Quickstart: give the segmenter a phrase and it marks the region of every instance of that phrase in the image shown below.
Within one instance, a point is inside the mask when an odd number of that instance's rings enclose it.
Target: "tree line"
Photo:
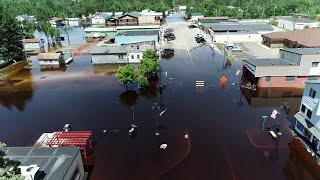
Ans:
[[[291,13],[307,13],[313,18],[317,18],[316,14],[320,13],[320,0],[120,0],[46,0],[0,0],[0,4],[2,4],[15,16],[23,14],[35,15],[38,20],[45,21],[54,16],[63,18],[70,17],[80,17],[83,15],[88,15],[98,11],[103,12],[111,12],[122,11],[127,12],[136,11],[140,11],[147,8],[157,11],[163,11],[173,9],[179,5],[187,5],[187,12],[190,16],[190,12],[200,12],[207,16],[228,16],[241,19],[246,18],[265,18],[277,15],[288,15]]]

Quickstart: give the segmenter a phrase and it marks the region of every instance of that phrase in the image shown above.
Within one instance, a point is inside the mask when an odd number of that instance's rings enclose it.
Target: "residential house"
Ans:
[[[37,57],[38,57],[39,64],[40,66],[59,67],[59,66],[64,64],[63,57],[62,59],[62,54],[60,53],[39,53]]]
[[[42,38],[41,40],[35,39],[24,39],[22,40],[24,48],[24,52],[28,55],[34,55],[36,54],[45,52],[44,40]]]
[[[133,12],[131,13],[125,13],[121,15],[115,15],[106,19],[106,25],[109,26],[135,26],[139,25],[139,21],[138,18],[140,15],[139,13]]]
[[[54,27],[63,26],[66,24],[64,23],[62,18],[61,18],[54,17],[50,19],[49,22],[51,25],[52,26]]]
[[[200,13],[191,13],[191,15],[190,19],[193,21],[197,21],[202,18],[204,18],[204,15]]]
[[[303,95],[299,112],[295,114],[295,118],[296,122],[295,121],[294,129],[302,138],[316,154],[320,155],[320,114],[320,81],[318,80],[313,80],[311,81],[307,81],[305,84],[304,94]]]
[[[245,80],[259,87],[280,87],[299,88],[303,88],[305,81],[310,80],[314,80],[319,79],[320,75],[320,48],[287,48],[279,50],[279,58],[273,59],[250,59],[244,60],[243,69],[243,76]]]
[[[92,63],[96,65],[99,64],[117,64],[136,63],[140,63],[141,60],[143,55],[143,52],[148,49],[155,49],[155,43],[153,42],[140,42],[142,43],[128,44],[124,44],[120,46],[108,45],[103,46],[95,47],[90,51],[92,58]]]
[[[149,10],[150,9],[144,9],[146,10],[142,10],[142,12],[141,12],[139,17],[138,18],[139,25],[152,24],[161,24],[163,20],[163,13],[161,12],[157,12]]]
[[[70,26],[74,27],[81,26],[81,19],[79,18],[66,18],[67,25]]]
[[[5,157],[14,160],[18,161],[21,163],[19,167],[21,171],[21,175],[27,180],[36,180],[40,179],[53,180],[68,180],[72,179],[83,180],[87,179],[87,173],[85,173],[79,147],[6,147],[4,149]]]
[[[185,12],[187,8],[187,6],[183,5],[179,5],[178,9],[180,13],[185,13]]]
[[[36,24],[37,20],[34,16],[24,15],[20,15],[15,18],[20,22],[35,22]]]
[[[306,28],[319,27],[320,23],[320,22],[313,20],[305,18],[299,18],[291,16],[286,16],[282,17],[279,17],[276,19],[277,23],[276,23],[278,27],[288,30],[304,29]]]
[[[269,33],[274,31],[273,27],[270,25],[265,23],[251,22],[237,22],[227,21],[229,22],[212,23],[210,26],[209,33],[212,37],[213,41],[223,43],[234,42],[232,43],[254,42],[261,42],[262,40],[261,34]]]
[[[286,47],[291,48],[303,48],[320,47],[320,29],[318,28],[309,28],[311,29],[293,30],[295,31],[283,32],[275,32],[264,34],[261,35],[263,40],[262,39],[262,43],[272,48]]]
[[[113,15],[113,13],[111,12],[103,12],[101,13],[97,13],[91,17],[91,24],[94,25],[100,25],[105,26],[106,24],[106,19],[107,19]]]

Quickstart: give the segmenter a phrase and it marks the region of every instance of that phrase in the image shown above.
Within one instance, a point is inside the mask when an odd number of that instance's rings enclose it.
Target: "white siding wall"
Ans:
[[[142,58],[143,53],[141,52],[139,53],[129,53],[127,57],[129,61],[129,63],[140,63]]]
[[[306,83],[306,84],[303,95],[304,96],[308,97],[310,92],[310,90],[311,88],[316,91],[316,95],[312,103],[317,102],[319,101],[320,97],[320,84],[314,83]],[[310,121],[311,123],[315,125],[316,128],[320,130],[320,118],[317,114],[317,109],[318,111],[319,102],[318,104],[314,109],[310,109],[312,110],[312,115]],[[300,109],[301,111],[301,106]],[[308,106],[307,104],[306,106]]]
[[[279,19],[278,22],[278,27],[280,27],[284,29],[291,30],[295,29],[294,28],[294,23],[292,21],[288,21],[283,19]]]
[[[98,25],[102,24],[101,25],[105,24],[105,19],[101,17],[93,17],[92,20],[92,24]]]
[[[318,76],[320,75],[320,55],[303,55],[301,58],[301,64],[299,71],[299,75],[303,75]],[[312,62],[319,62],[319,63],[318,67],[312,67]]]

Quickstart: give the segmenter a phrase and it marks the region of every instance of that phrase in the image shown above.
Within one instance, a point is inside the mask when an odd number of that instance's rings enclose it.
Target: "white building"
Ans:
[[[41,40],[35,39],[24,39],[22,40],[24,47],[24,52],[28,55],[36,54],[40,53],[45,52],[44,41],[42,38]]]
[[[305,29],[306,28],[319,27],[320,23],[319,21],[312,20],[305,18],[297,18],[290,16],[287,16],[283,17],[278,17],[276,21],[277,21],[277,26],[284,29],[289,30]]]
[[[34,16],[24,15],[20,15],[15,18],[20,22],[26,22],[24,21],[29,22],[37,22],[36,18]]]
[[[178,9],[180,13],[181,12],[185,12],[187,8],[187,6],[183,5],[179,5]]]
[[[64,64],[62,60],[62,54],[60,53],[39,53],[38,56],[39,65],[41,66],[58,67],[61,65],[59,64]]]
[[[54,180],[71,180],[69,179],[83,180],[87,179],[87,173],[85,173],[79,147],[7,147],[3,149],[7,158],[21,162],[21,165],[19,166],[21,173],[25,180],[35,180],[39,179]]]
[[[81,26],[81,19],[79,18],[66,18],[66,22],[68,26],[77,27],[77,26]]]
[[[320,142],[319,144],[320,136],[320,80],[309,80],[311,81],[307,81],[305,87],[300,108],[300,110],[295,116],[296,121],[295,126],[295,130],[298,134],[302,136],[307,140],[307,145],[308,143],[312,149],[319,155],[320,155]]]
[[[97,16],[93,16],[91,19],[92,26],[93,25],[105,25],[105,18],[99,15]]]
[[[202,18],[204,18],[204,15],[200,13],[191,13],[191,18],[189,18],[193,21],[197,21]]]
[[[136,63],[140,63],[143,55],[143,52],[147,50],[148,49],[155,49],[155,45],[154,42],[151,42],[147,41],[149,42],[144,42],[132,44],[127,44],[119,46],[109,45],[95,47],[91,50],[92,62],[94,64],[117,64]]]
[[[139,25],[150,24],[161,24],[161,23],[163,19],[163,14],[162,12],[158,12],[152,11],[148,9],[144,9],[146,10],[142,10],[142,13],[141,11],[139,18],[138,16]]]

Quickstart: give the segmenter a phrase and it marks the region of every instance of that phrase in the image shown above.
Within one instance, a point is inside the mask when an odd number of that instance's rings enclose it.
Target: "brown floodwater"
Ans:
[[[232,85],[233,82],[241,83],[241,74],[236,77],[236,71],[241,68],[241,63],[235,62],[226,66],[222,56],[207,46],[203,46],[189,51],[194,61],[190,62],[187,51],[175,50],[175,55],[169,59],[161,61],[162,72],[161,81],[164,86],[163,90],[159,91],[159,80],[151,83],[149,88],[140,90],[133,84],[128,92],[124,92],[124,87],[117,82],[113,74],[118,66],[91,66],[87,56],[75,57],[74,63],[67,67],[55,71],[35,69],[31,70],[23,69],[0,82],[0,113],[1,117],[0,140],[10,146],[29,146],[42,132],[61,130],[65,123],[70,123],[74,130],[90,130],[94,132],[94,151],[86,163],[90,163],[92,172],[90,178],[95,180],[106,179],[227,179],[235,180],[240,179],[250,180],[291,179],[297,180],[308,179],[317,179],[319,174],[307,165],[289,144],[293,139],[289,131],[292,115],[298,111],[302,91],[283,89],[258,89],[255,93],[241,88],[237,85]],[[278,125],[282,128],[283,134],[276,142],[266,133],[265,128]],[[261,116],[271,114],[274,107],[281,113],[275,121],[269,119],[264,122]],[[137,136],[133,138],[128,137],[128,131],[131,123],[139,126]],[[206,83],[203,88],[196,88],[195,83],[198,79]],[[224,74],[229,80],[222,87],[219,80]],[[167,108],[163,116],[155,120],[155,115]],[[163,151],[158,147],[164,143],[168,144],[167,150]],[[291,107],[287,113],[279,108],[284,105]],[[154,102],[160,109],[153,110]],[[103,129],[107,129],[107,135],[103,134]],[[189,138],[184,138],[187,133]],[[132,115],[134,110],[134,120]],[[156,136],[157,131],[160,135]]]

